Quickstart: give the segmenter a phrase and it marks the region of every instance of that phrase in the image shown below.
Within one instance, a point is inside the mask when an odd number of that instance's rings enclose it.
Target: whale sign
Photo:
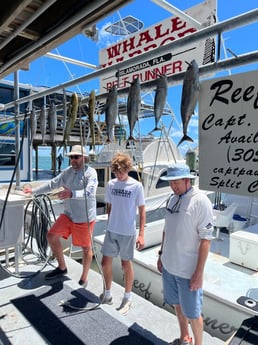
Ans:
[[[182,72],[188,68],[187,63],[195,59],[199,66],[214,61],[215,45],[215,41],[213,37],[196,41],[196,42],[182,46],[162,54],[158,55],[158,48],[174,41],[192,34],[198,30],[198,27],[191,22],[177,16],[172,16],[148,28],[139,31],[111,45],[104,49],[100,50],[99,57],[100,68],[108,67],[116,64],[120,62],[127,61],[128,65],[117,73],[113,72],[105,73],[104,70],[100,80],[100,92],[105,92],[114,85],[121,89],[127,87],[133,79],[138,77],[141,83],[150,81],[156,79],[158,75],[166,74],[168,77],[174,74]],[[186,10],[187,15],[191,16],[204,26],[212,25],[216,20],[216,0],[210,0]],[[140,60],[140,55],[149,51],[153,57],[146,59]],[[130,59],[139,56],[139,63],[130,63]]]

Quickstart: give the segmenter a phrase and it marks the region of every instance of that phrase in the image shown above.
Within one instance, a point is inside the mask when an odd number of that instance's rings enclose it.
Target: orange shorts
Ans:
[[[91,247],[92,243],[91,239],[93,232],[95,221],[91,221],[90,223],[86,222],[87,223],[73,223],[69,217],[64,214],[61,214],[51,228],[50,227],[49,233],[56,234],[54,235],[59,235],[65,239],[68,239],[69,236],[72,235],[72,244],[76,246],[85,247]],[[89,224],[89,228],[88,230],[88,226]]]

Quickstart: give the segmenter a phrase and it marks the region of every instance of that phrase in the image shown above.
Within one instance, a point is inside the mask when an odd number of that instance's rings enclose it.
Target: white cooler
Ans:
[[[229,259],[231,262],[253,270],[258,271],[258,233],[252,233],[245,231],[237,231],[230,234],[230,244]]]

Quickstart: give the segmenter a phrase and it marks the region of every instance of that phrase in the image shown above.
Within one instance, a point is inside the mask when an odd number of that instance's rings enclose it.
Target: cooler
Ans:
[[[258,233],[252,233],[245,231],[237,231],[230,234],[230,242],[229,259],[231,262],[253,270],[258,271]]]

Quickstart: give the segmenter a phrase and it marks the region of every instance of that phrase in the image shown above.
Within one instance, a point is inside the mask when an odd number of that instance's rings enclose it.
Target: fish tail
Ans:
[[[185,134],[181,139],[177,145],[177,148],[183,141],[187,141],[194,142],[192,138]]]
[[[148,133],[150,134],[155,131],[161,131],[162,129],[158,127],[156,127],[150,132]]]
[[[136,142],[137,140],[131,135],[130,135],[126,142],[127,144],[131,141]]]

